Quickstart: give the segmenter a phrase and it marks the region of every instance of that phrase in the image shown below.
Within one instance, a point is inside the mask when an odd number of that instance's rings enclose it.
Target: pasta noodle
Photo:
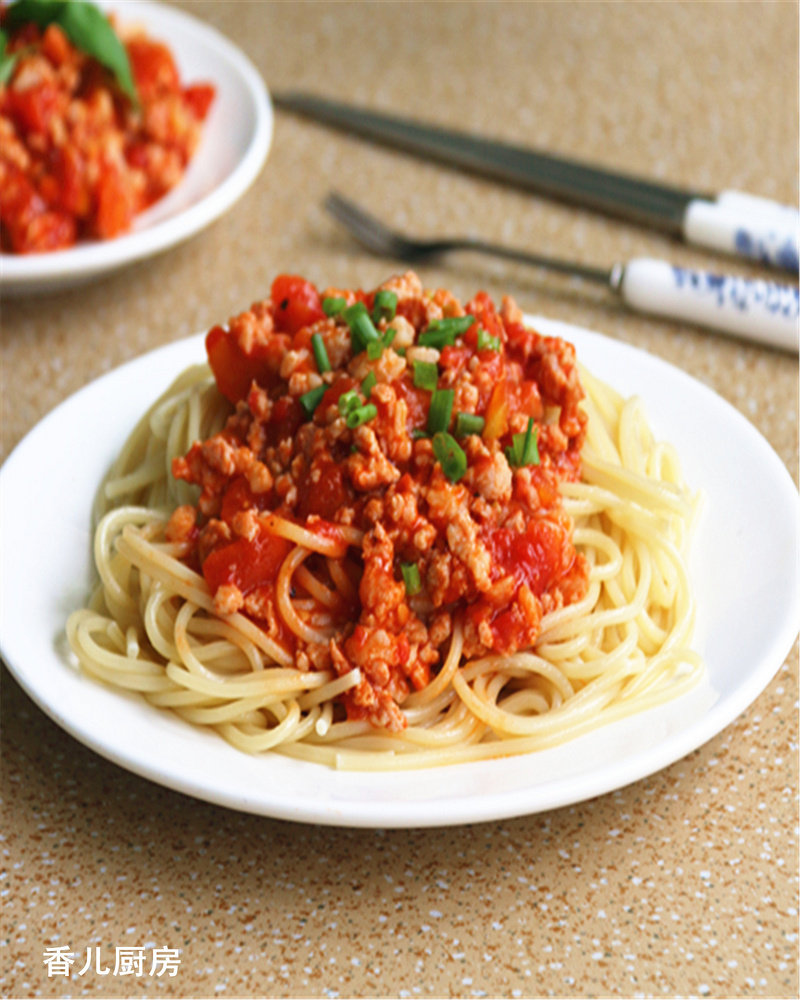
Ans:
[[[572,540],[586,567],[586,586],[577,599],[545,611],[533,647],[469,656],[468,620],[457,612],[442,659],[427,681],[401,700],[405,725],[400,731],[342,714],[341,701],[363,681],[363,667],[312,669],[298,661],[280,635],[286,629],[307,643],[325,645],[336,633],[336,623],[358,593],[363,530],[353,525],[322,533],[273,511],[262,515],[270,533],[286,545],[276,577],[274,610],[281,628],[264,629],[243,609],[222,612],[203,574],[190,564],[191,541],[169,538],[169,517],[181,504],[197,502],[198,488],[171,475],[172,461],[223,429],[231,410],[205,364],[184,372],[136,427],[98,494],[94,553],[99,582],[87,607],[72,614],[67,623],[68,640],[84,671],[101,682],[132,691],[194,725],[213,729],[238,749],[250,753],[272,751],[341,768],[374,769],[417,768],[531,752],[560,744],[622,717],[651,708],[692,688],[704,669],[691,645],[694,607],[686,559],[699,501],[684,485],[675,449],[653,439],[640,398],[626,399],[581,368],[586,426],[580,477],[560,482],[562,508],[572,527]]]

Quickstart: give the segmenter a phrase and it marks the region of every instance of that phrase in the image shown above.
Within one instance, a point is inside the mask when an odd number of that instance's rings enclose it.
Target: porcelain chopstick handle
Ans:
[[[765,280],[716,275],[706,272],[675,266],[663,261],[647,258],[634,258],[623,267],[617,288],[626,304],[639,311],[685,321],[724,332],[745,339],[797,352],[800,309],[798,288]]]
[[[799,254],[800,238],[800,214],[796,209],[763,198],[734,191],[724,191],[713,201],[695,199],[690,202],[683,217],[683,230],[686,241],[695,245],[756,260],[769,265],[796,273],[800,264]]]

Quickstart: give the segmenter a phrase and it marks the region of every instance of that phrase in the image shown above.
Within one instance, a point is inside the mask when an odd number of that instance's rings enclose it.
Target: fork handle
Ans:
[[[649,258],[634,258],[625,264],[616,283],[617,289],[627,305],[638,311],[686,321],[736,336],[797,353],[798,349],[798,319],[800,315],[800,298],[798,288],[769,281],[717,275],[707,272],[672,265],[666,262]]]

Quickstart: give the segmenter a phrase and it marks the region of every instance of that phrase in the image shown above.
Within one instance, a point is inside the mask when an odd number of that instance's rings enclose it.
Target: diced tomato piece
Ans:
[[[266,426],[266,444],[275,445],[288,438],[293,438],[299,428],[307,419],[306,413],[296,397],[285,396],[278,399],[273,406],[271,417]]]
[[[133,38],[126,43],[131,69],[139,96],[144,101],[151,100],[160,93],[174,93],[179,91],[180,83],[178,71],[171,52],[164,44],[144,38]]]
[[[75,221],[63,212],[48,210],[45,202],[22,171],[6,164],[3,174],[3,182],[0,186],[0,216],[4,229],[4,240],[12,251],[18,253],[44,252],[71,246],[76,241],[77,231]]]
[[[84,162],[79,150],[75,146],[65,145],[54,150],[52,156],[52,164],[50,172],[43,177],[40,183],[40,190],[49,204],[82,219],[89,215],[92,205],[90,187]]]
[[[68,38],[62,29],[56,24],[51,24],[46,27],[42,39],[42,51],[49,61],[56,66],[60,66],[68,62],[73,56],[73,51]]]
[[[445,346],[440,353],[439,363],[442,368],[449,369],[456,373],[460,372],[463,369],[470,359],[472,352],[468,346],[462,345]]]
[[[2,183],[0,187],[0,217],[5,224],[13,225],[44,209],[44,203],[31,182],[22,170],[10,164],[3,164]]]
[[[248,509],[264,509],[267,505],[267,497],[263,494],[254,494],[249,485],[247,479],[242,476],[238,476],[232,480],[223,497],[220,513],[220,519],[230,525],[236,514]]]
[[[273,365],[263,354],[246,354],[234,338],[222,326],[215,326],[208,333],[205,340],[207,356],[218,386],[223,395],[234,404],[247,396],[252,382],[268,384]]]
[[[418,428],[424,428],[426,424],[430,405],[431,392],[414,386],[410,379],[404,378],[391,383],[395,390],[398,400],[402,399],[406,402],[407,412],[406,426],[409,432]]]
[[[245,595],[257,587],[274,584],[282,562],[292,547],[292,542],[261,530],[253,539],[240,538],[215,550],[204,560],[202,568],[204,577],[213,593],[224,584],[234,584]]]
[[[353,494],[347,483],[342,465],[331,458],[318,458],[314,464],[315,473],[320,473],[312,483],[308,475],[302,478],[298,485],[297,513],[302,519],[312,514],[328,520],[334,519],[338,511],[352,502]]]
[[[319,292],[312,283],[301,277],[293,275],[280,275],[273,281],[271,292],[273,315],[276,325],[280,329],[293,334],[303,328],[323,318],[325,314],[322,308]]]
[[[568,531],[547,517],[530,521],[522,533],[503,528],[496,528],[484,533],[483,540],[492,558],[492,575],[495,580],[511,573],[518,585],[525,583],[536,596],[541,595],[556,581],[570,571],[575,558],[575,553]]]
[[[209,84],[195,84],[185,88],[183,93],[184,99],[187,104],[191,109],[196,118],[202,121],[205,119],[213,102],[216,92],[214,86]]]
[[[490,296],[485,292],[478,292],[466,308],[466,312],[474,316],[476,321],[465,336],[465,341],[473,346],[477,347],[478,328],[483,328],[490,337],[499,337],[502,344],[506,339],[505,329],[501,319]],[[474,337],[474,345],[471,344]]]
[[[51,119],[56,112],[60,101],[59,90],[54,82],[44,81],[21,90],[12,90],[9,96],[9,102],[11,113],[19,129],[23,132],[47,133]]]
[[[95,193],[96,202],[95,233],[101,238],[111,238],[129,229],[136,210],[136,198],[133,190],[117,167],[104,163],[101,168]]]

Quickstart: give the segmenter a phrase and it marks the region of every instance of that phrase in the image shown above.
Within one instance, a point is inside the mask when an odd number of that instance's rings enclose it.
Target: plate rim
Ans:
[[[252,116],[250,140],[230,173],[197,201],[167,217],[143,228],[130,231],[110,240],[85,242],[63,250],[42,254],[18,254],[0,253],[0,291],[7,296],[19,296],[40,290],[65,288],[92,280],[161,253],[188,240],[225,214],[251,187],[266,162],[274,137],[274,109],[269,89],[250,57],[217,29],[187,12],[154,0],[94,0],[103,10],[130,11],[129,20],[141,21],[148,30],[159,35],[159,23],[173,24],[214,51],[243,84],[250,100]],[[169,37],[170,48],[180,51],[180,37],[178,32],[177,39]]]
[[[465,797],[448,799],[446,815],[437,810],[435,800],[422,800],[410,805],[407,800],[359,802],[357,814],[352,813],[352,801],[321,796],[318,801],[265,800],[264,795],[210,791],[200,775],[165,773],[144,761],[131,759],[131,751],[108,745],[88,732],[47,699],[30,676],[30,667],[19,663],[0,607],[0,652],[12,675],[33,701],[59,726],[90,749],[123,768],[167,788],[229,808],[285,820],[348,827],[395,828],[446,826],[511,818],[585,801],[646,777],[679,760],[721,732],[760,695],[784,663],[797,634],[800,612],[785,618],[772,642],[767,665],[764,658],[733,695],[718,699],[703,715],[703,726],[693,725],[672,735],[667,753],[656,748],[606,772],[599,781],[590,769],[565,783],[569,791],[540,784],[483,795],[478,801]],[[527,315],[526,320],[546,333],[583,338],[597,347],[609,345],[624,358],[634,357],[637,363],[669,370],[671,377],[707,397],[756,444],[793,504],[797,505],[797,489],[786,466],[763,435],[735,407],[695,377],[659,357],[590,329],[547,318]],[[173,358],[191,364],[191,352],[197,348],[197,360],[202,360],[202,333],[155,348],[94,379],[58,405],[21,439],[0,468],[0,515],[14,478],[14,472],[35,434],[42,434],[69,408],[81,405],[82,396],[130,378],[134,370],[148,368],[157,356],[161,368],[177,374],[170,366]],[[475,774],[491,773],[492,769],[519,758],[472,763],[433,769],[440,774],[465,767]],[[312,768],[323,784],[331,771],[323,766],[277,757],[283,769]],[[7,584],[7,568],[0,566],[0,586]],[[796,595],[798,584],[796,571],[790,587]],[[160,382],[153,386],[154,395],[164,387]],[[90,511],[86,508],[87,536]],[[420,770],[405,773],[424,775]]]

